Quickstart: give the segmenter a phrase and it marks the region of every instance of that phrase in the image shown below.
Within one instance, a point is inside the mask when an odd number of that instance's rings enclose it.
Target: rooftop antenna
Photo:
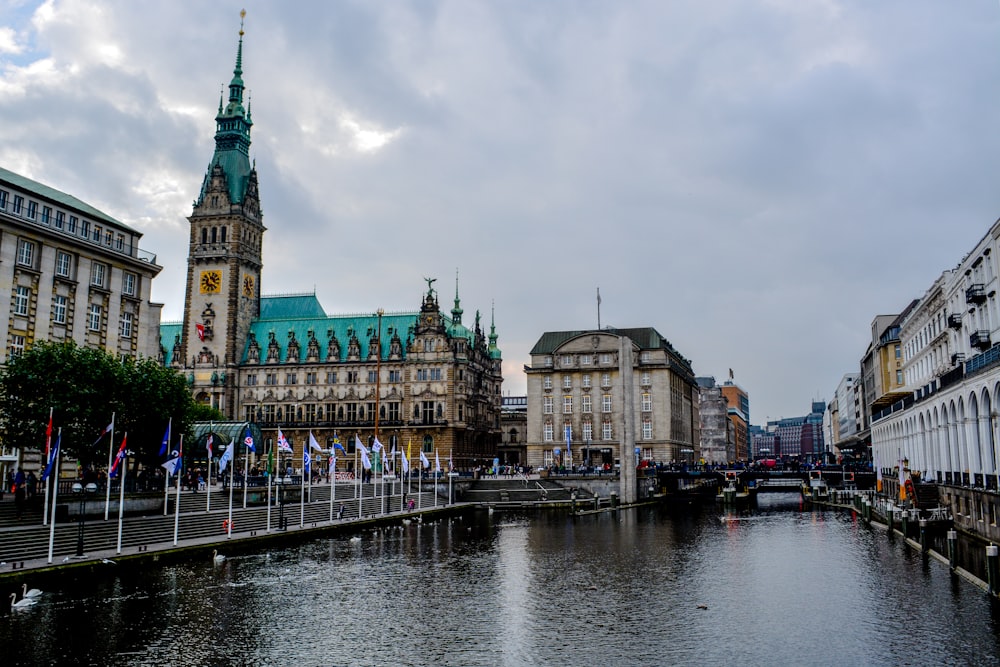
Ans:
[[[600,291],[598,285],[597,290],[596,298],[597,304],[597,327],[599,331],[601,328],[600,312],[601,300]]]

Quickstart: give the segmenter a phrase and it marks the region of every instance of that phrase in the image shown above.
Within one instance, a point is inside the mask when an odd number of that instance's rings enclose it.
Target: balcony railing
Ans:
[[[966,355],[963,353],[954,353],[951,358],[953,366],[964,363]]]
[[[962,325],[962,315],[959,313],[953,313],[948,315],[948,326],[955,329],[961,329]]]
[[[967,303],[974,303],[979,304],[985,302],[987,297],[984,284],[978,283],[969,286],[966,291],[966,297]]]

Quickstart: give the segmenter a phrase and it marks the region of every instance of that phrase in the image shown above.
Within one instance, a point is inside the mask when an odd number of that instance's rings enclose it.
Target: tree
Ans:
[[[173,419],[173,441],[189,430],[194,404],[184,378],[176,372],[148,359],[121,361],[103,350],[79,347],[71,342],[61,343],[39,342],[24,354],[11,358],[0,376],[0,436],[6,442],[24,449],[44,449],[46,425],[52,408],[54,432],[62,428],[61,446],[65,457],[77,458],[84,464],[106,465],[109,445],[118,446],[127,431],[133,466],[141,463],[158,464],[160,444],[169,418]],[[113,414],[115,425],[115,443],[109,443],[107,436],[98,437],[111,422]]]

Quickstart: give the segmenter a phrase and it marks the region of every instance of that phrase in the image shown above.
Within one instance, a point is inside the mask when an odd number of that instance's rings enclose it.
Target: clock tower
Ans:
[[[236,418],[236,370],[241,361],[252,321],[260,315],[260,286],[262,237],[264,232],[256,171],[249,158],[250,134],[252,124],[249,103],[245,109],[243,100],[242,59],[243,24],[241,19],[236,63],[226,105],[221,97],[216,118],[215,150],[189,218],[190,230],[184,321],[180,344],[181,354],[172,360],[175,366],[184,368],[196,400],[218,407],[230,418]]]

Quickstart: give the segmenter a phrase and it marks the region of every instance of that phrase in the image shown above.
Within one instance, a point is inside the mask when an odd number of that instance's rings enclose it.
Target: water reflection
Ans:
[[[521,515],[476,513],[432,524],[411,523],[362,533],[359,540],[342,537],[246,555],[232,554],[224,563],[201,562],[158,568],[108,570],[106,576],[65,583],[28,612],[8,612],[0,623],[0,638],[8,664],[182,665],[529,665],[575,663],[647,665],[704,663],[758,665],[927,664],[997,664],[999,654],[993,604],[979,590],[949,574],[947,568],[856,522],[850,515],[803,511],[793,499],[770,498],[755,512],[734,513],[657,508],[572,518],[561,514]]]

